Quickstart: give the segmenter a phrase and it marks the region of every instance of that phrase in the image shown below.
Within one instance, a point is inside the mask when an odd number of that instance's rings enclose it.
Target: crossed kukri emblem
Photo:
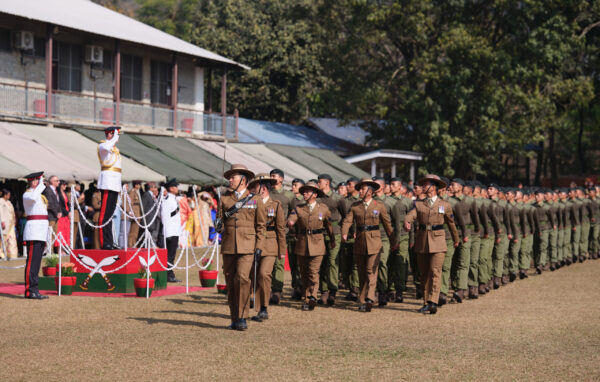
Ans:
[[[80,288],[84,290],[88,290],[88,285],[92,277],[97,273],[101,275],[105,281],[107,285],[107,290],[111,291],[115,289],[115,286],[111,282],[106,274],[102,268],[113,264],[120,259],[118,255],[107,257],[103,259],[98,263],[93,259],[87,256],[83,255],[77,255],[80,261],[87,266],[92,268],[92,270],[86,277],[84,281],[80,284]]]

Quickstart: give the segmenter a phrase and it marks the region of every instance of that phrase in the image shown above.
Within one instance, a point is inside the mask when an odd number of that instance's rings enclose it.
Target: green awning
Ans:
[[[123,134],[119,139],[118,148],[122,154],[146,166],[159,173],[171,178],[175,177],[179,182],[186,183],[213,184],[217,183],[216,179],[205,173],[197,170],[155,149],[149,147],[135,138],[132,134]],[[97,142],[105,139],[103,131],[79,128],[75,130],[85,136]]]
[[[134,139],[152,149],[156,150],[169,157],[182,163],[191,168],[209,175],[213,178],[212,184],[224,184],[223,171],[229,168],[230,164],[213,154],[190,142],[184,138],[180,138],[163,136],[141,135],[132,135]]]
[[[329,174],[333,179],[334,184],[347,180],[351,175],[335,168],[319,158],[308,153],[302,148],[298,147],[274,144],[267,144],[267,147],[294,161],[301,164],[317,174]]]
[[[312,148],[302,148],[302,150],[315,157],[319,158],[338,170],[344,173],[349,174],[360,179],[364,177],[370,177],[370,174],[369,174],[358,167],[346,161],[346,160],[329,150]]]

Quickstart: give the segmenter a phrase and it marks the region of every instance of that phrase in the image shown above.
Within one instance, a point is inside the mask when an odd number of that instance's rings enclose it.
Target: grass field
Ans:
[[[285,299],[282,305],[269,308],[271,319],[262,323],[249,322],[249,331],[235,332],[224,329],[229,322],[225,297],[213,291],[149,299],[56,296],[44,301],[25,300],[20,296],[0,295],[0,381],[68,381],[163,380],[270,381],[439,380],[449,381],[528,380],[543,381],[600,380],[600,262],[592,260],[511,284],[477,300],[444,306],[437,315],[427,316],[415,313],[420,304],[411,293],[403,304],[392,304],[367,314],[356,312],[356,304],[343,301],[331,308],[319,307],[314,312],[301,312],[299,303]],[[22,282],[22,271],[0,270],[0,282]],[[18,265],[20,261],[12,261],[1,265]]]

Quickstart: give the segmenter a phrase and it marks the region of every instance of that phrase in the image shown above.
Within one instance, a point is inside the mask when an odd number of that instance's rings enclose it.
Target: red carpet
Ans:
[[[24,295],[25,288],[23,284],[0,283],[0,294],[20,295]],[[153,291],[151,297],[159,297],[180,294],[184,294],[186,290],[185,286],[168,286],[167,289]],[[135,293],[101,293],[79,292],[73,292],[72,296],[103,297],[136,297]],[[212,289],[216,291],[216,288],[209,288],[194,286],[189,286],[189,292],[192,292],[204,290],[210,290]],[[39,293],[46,295],[57,295],[57,291],[42,291]]]

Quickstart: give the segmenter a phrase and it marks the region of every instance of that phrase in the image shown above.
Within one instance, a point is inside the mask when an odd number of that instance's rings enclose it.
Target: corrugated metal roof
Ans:
[[[136,20],[87,0],[0,0],[0,12],[40,21],[113,38],[182,53],[247,69],[249,67],[189,43]]]
[[[369,134],[359,126],[359,122],[351,122],[350,124],[342,126],[339,125],[340,120],[333,118],[308,118],[312,123],[325,133],[337,138],[359,145],[364,145]]]

